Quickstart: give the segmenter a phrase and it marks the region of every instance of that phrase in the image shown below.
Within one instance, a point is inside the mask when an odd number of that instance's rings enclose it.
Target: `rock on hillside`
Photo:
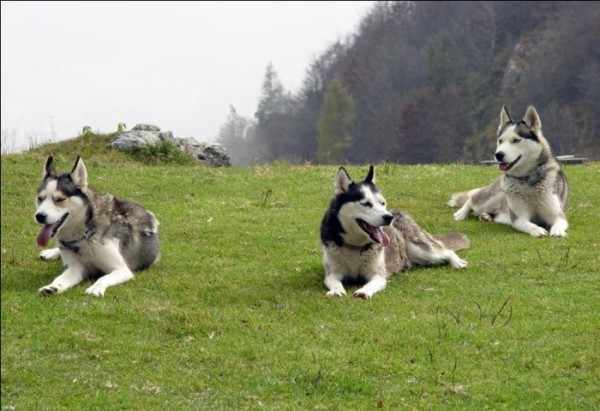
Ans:
[[[133,150],[155,145],[162,141],[169,141],[181,150],[194,157],[197,162],[206,165],[214,167],[224,167],[231,166],[231,162],[230,157],[223,145],[216,143],[207,143],[201,142],[192,137],[188,138],[182,138],[174,137],[171,131],[161,131],[158,126],[146,124],[138,124],[130,130],[120,134],[111,142],[110,147],[121,150]]]

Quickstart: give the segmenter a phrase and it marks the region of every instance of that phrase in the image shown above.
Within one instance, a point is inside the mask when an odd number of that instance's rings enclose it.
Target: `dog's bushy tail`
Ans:
[[[448,206],[452,207],[456,207],[460,208],[461,207],[468,201],[469,197],[469,191],[464,191],[466,192],[461,192],[452,194],[450,199],[447,203]]]
[[[470,247],[470,241],[464,234],[456,232],[451,232],[449,233],[434,235],[434,238],[441,242],[449,249],[453,251],[457,251],[467,249]]]

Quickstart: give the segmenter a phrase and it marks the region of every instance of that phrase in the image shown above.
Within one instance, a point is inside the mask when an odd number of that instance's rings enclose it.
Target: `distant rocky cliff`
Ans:
[[[501,91],[502,95],[508,95],[513,92],[518,85],[523,75],[528,69],[528,57],[530,53],[531,45],[527,39],[521,39],[515,46],[512,54],[508,62],[502,81]]]

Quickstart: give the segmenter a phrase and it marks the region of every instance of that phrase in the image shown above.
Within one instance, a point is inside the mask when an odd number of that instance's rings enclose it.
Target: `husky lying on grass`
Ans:
[[[78,284],[89,277],[100,277],[95,283],[86,289],[86,293],[96,296],[103,296],[107,287],[116,285],[132,279],[134,271],[146,268],[156,262],[159,256],[158,222],[152,213],[135,203],[114,198],[111,194],[102,195],[88,187],[87,172],[82,159],[78,157],[71,173],[56,175],[52,155],[47,159],[43,174],[43,180],[37,191],[35,220],[43,226],[37,238],[37,244],[42,247],[46,246],[52,237],[57,237],[58,247],[42,251],[39,256],[45,260],[62,259],[66,270],[48,285],[39,289],[39,293],[45,296],[60,293]]]
[[[387,211],[385,199],[375,185],[374,169],[371,165],[369,171],[364,181],[357,183],[353,182],[344,168],[340,168],[334,180],[334,196],[322,220],[320,233],[324,256],[325,284],[328,289],[327,296],[341,296],[346,294],[344,283],[365,282],[363,286],[354,293],[355,297],[368,299],[386,287],[388,277],[395,273],[406,270],[415,265],[425,265],[446,262],[455,268],[467,267],[467,262],[459,258],[455,252],[469,247],[469,241],[463,234],[451,233],[442,236],[434,237],[419,227],[409,215],[401,211]]]
[[[565,215],[568,193],[568,181],[557,160],[553,157],[549,144],[542,134],[540,117],[534,107],[530,106],[520,122],[513,122],[504,106],[501,110],[497,144],[495,155],[499,168],[504,174],[488,186],[452,195],[448,205],[452,207],[461,207],[454,214],[454,220],[464,220],[472,213],[483,221],[492,221],[511,225],[516,229],[536,237],[548,235],[565,238],[568,225]]]

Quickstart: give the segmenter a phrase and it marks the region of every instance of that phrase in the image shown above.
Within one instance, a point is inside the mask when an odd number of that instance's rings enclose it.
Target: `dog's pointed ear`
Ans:
[[[371,164],[367,175],[364,181],[367,183],[375,184],[375,177],[374,166],[372,165]]]
[[[47,159],[44,168],[43,175],[43,179],[44,179],[49,176],[55,176],[56,174],[54,166],[53,158],[54,157],[50,155]]]
[[[500,123],[499,128],[501,128],[505,125],[513,121],[511,119],[505,106],[503,106],[500,115]]]
[[[541,121],[538,114],[536,110],[533,106],[529,106],[523,119],[523,120],[528,127],[533,130],[536,134],[540,132],[542,126]]]
[[[344,167],[340,167],[336,175],[334,182],[334,195],[338,195],[342,193],[348,192],[350,186],[353,182]]]
[[[71,173],[71,177],[76,187],[83,189],[87,188],[87,171],[83,162],[81,156],[78,156]]]

